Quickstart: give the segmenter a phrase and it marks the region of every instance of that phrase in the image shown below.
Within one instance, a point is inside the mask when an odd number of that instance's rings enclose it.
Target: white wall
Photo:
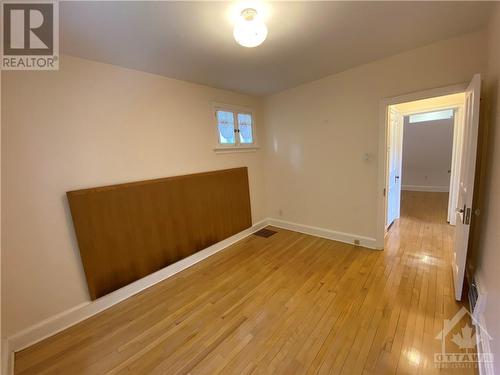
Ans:
[[[487,89],[487,103],[481,103],[489,105],[490,111],[489,115],[488,150],[488,160],[486,170],[486,190],[484,194],[484,202],[481,208],[482,222],[480,241],[480,256],[478,264],[479,269],[477,277],[487,290],[487,300],[485,316],[486,328],[493,339],[490,344],[495,357],[495,374],[500,374],[500,323],[499,319],[500,305],[500,274],[499,270],[500,264],[500,198],[500,47],[499,43],[500,37],[500,8],[498,5],[490,23],[488,52]]]
[[[263,204],[262,151],[241,153],[217,154],[213,151],[215,134],[211,101],[255,107],[257,127],[261,124],[260,99],[77,58],[62,56],[60,72],[4,72],[2,87],[2,189],[4,249],[3,261],[7,291],[5,302],[7,327],[3,326],[5,335],[10,336],[32,325],[89,299],[83,272],[65,195],[66,191],[81,188],[240,166],[248,166],[251,192],[252,217],[255,223],[265,216]]]
[[[449,119],[416,123],[410,124],[406,115],[404,123],[403,140],[402,181],[403,189],[409,190],[432,191],[449,191],[451,163],[452,161],[454,119]]]
[[[285,91],[267,98],[265,105],[267,166],[266,171],[266,202],[270,216],[313,226],[375,238],[377,221],[378,138],[380,99],[469,81],[474,73],[483,72],[485,67],[486,34],[480,32],[440,42],[381,60]],[[370,154],[369,161],[364,160],[364,153]]]

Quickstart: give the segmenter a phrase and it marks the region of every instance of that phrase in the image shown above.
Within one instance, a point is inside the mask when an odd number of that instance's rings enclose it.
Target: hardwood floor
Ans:
[[[380,252],[280,229],[271,237],[263,238],[252,235],[208,259],[100,314],[17,354],[15,360],[15,374],[28,374],[265,374],[360,374],[475,373],[475,369],[436,368],[433,354],[441,350],[441,342],[435,338],[443,326],[443,319],[450,319],[462,307],[453,298],[450,257],[453,229],[445,223],[447,193],[404,193],[402,202],[403,216],[392,227],[387,237],[385,251]]]

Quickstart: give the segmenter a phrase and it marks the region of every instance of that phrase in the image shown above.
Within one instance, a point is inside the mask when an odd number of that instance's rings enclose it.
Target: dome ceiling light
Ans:
[[[256,10],[252,8],[247,8],[242,11],[240,16],[235,25],[233,33],[234,39],[242,46],[250,48],[258,46],[263,43],[267,36],[268,32],[267,28],[263,21],[260,19]]]

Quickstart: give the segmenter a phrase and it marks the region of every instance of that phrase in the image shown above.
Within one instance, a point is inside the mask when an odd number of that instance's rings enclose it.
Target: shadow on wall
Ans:
[[[481,242],[483,231],[491,209],[491,199],[494,192],[492,192],[494,171],[494,143],[496,138],[498,105],[498,86],[499,82],[496,79],[487,90],[485,102],[481,109],[480,124],[479,155],[477,168],[480,170],[479,175],[476,176],[475,187],[476,194],[474,198],[474,206],[480,208],[480,215],[475,217],[471,224],[471,239],[467,262],[467,273],[469,277],[475,274],[477,267],[483,262],[484,250],[485,246]]]
[[[71,245],[72,252],[75,257],[76,261],[79,265],[81,272],[80,272],[82,284],[86,286],[85,274],[82,261],[74,228],[70,209],[68,200],[66,194],[63,194],[61,197],[63,207],[66,219],[66,223],[68,235]],[[90,296],[87,286],[85,289],[87,293],[87,300],[90,301]]]

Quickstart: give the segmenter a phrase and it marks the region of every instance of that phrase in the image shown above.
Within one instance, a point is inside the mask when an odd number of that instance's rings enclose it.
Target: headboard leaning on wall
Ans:
[[[252,225],[247,167],[223,170],[101,187],[73,191],[67,192],[71,213],[90,294],[92,300],[100,297],[248,228]]]

